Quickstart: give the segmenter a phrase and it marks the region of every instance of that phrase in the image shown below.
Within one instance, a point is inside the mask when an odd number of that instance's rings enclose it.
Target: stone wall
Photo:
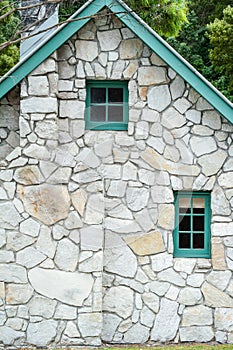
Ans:
[[[233,343],[233,281],[232,277],[233,261],[232,213],[233,201],[232,181],[233,165],[232,125],[222,118],[172,70],[114,17],[103,16],[92,21],[24,80],[21,89],[20,144],[11,154],[4,169],[0,171],[1,190],[0,199],[0,342],[7,345],[99,345],[103,342],[116,343],[177,342],[195,341],[200,342],[216,341],[222,343]],[[201,190],[211,192],[212,220],[212,259],[189,259],[173,258],[174,192],[178,190]],[[129,131],[85,131],[84,115],[86,92],[86,79],[129,80]]]
[[[19,145],[19,88],[18,86],[12,90],[7,96],[0,101],[0,162],[4,160],[13,150],[13,149]]]

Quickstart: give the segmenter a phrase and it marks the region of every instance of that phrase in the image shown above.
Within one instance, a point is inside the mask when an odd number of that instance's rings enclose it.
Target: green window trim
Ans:
[[[210,232],[211,228],[211,216],[210,193],[206,192],[175,192],[175,227],[173,235],[174,249],[174,257],[205,258],[211,258],[211,236]]]
[[[85,120],[85,130],[128,130],[128,81],[99,81],[89,80],[86,87],[87,93],[86,101]],[[95,89],[103,92],[104,98],[106,100],[100,102],[92,101],[92,94]],[[110,102],[110,92],[114,92],[114,89],[119,91],[121,96],[121,100],[117,102]],[[101,120],[97,120],[93,120],[91,115],[93,111],[98,110],[98,108],[101,109],[103,114]],[[119,115],[121,120],[111,120],[111,109],[116,111],[118,107]],[[98,115],[96,113],[97,119],[98,119]]]

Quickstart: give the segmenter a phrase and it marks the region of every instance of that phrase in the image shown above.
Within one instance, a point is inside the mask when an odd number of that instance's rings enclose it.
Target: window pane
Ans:
[[[205,209],[203,208],[193,208],[193,214],[203,214],[204,216]]]
[[[180,233],[179,236],[179,248],[191,248],[191,243],[190,234],[186,233]]]
[[[108,91],[108,102],[111,103],[122,103],[123,101],[123,88],[109,88]]]
[[[204,231],[204,216],[194,216],[193,219],[193,231]]]
[[[113,122],[122,122],[123,120],[123,106],[109,106],[108,111],[108,121]]]
[[[90,119],[92,121],[99,122],[97,121],[101,122],[105,122],[106,114],[106,107],[104,106],[91,106]]]
[[[191,217],[189,216],[180,216],[179,219],[180,220],[179,225],[179,231],[189,231],[191,230],[191,226],[190,221]]]
[[[199,234],[194,234],[193,237],[193,248],[196,249],[204,249],[204,232],[203,234],[201,233]]]
[[[190,213],[190,206],[191,208],[190,202],[190,198],[179,198],[179,212],[182,213]]]
[[[106,89],[104,88],[91,88],[91,103],[106,103]]]
[[[203,198],[197,197],[199,198],[193,198],[193,208],[203,208],[204,210],[205,204],[205,199]]]

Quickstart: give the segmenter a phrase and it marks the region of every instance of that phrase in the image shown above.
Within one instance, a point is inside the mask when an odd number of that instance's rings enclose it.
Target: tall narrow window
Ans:
[[[175,196],[175,219],[174,242],[174,257],[197,257],[210,258],[210,223],[211,219],[210,198],[210,194],[205,192],[178,192]]]
[[[118,81],[87,81],[87,88],[86,111],[85,117],[86,125],[86,129],[101,130],[128,130],[128,82]]]

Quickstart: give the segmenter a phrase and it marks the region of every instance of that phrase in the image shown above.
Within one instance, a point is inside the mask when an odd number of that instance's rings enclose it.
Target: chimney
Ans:
[[[28,53],[36,48],[50,33],[57,28],[45,31],[46,29],[58,24],[58,9],[59,5],[57,3],[53,3],[45,4],[46,0],[21,0],[21,7],[30,7],[21,11],[21,24],[23,32],[22,37],[23,39],[21,43],[20,50],[20,59],[22,60]],[[34,36],[30,37],[30,35],[40,32],[40,31],[44,31],[43,32]]]

